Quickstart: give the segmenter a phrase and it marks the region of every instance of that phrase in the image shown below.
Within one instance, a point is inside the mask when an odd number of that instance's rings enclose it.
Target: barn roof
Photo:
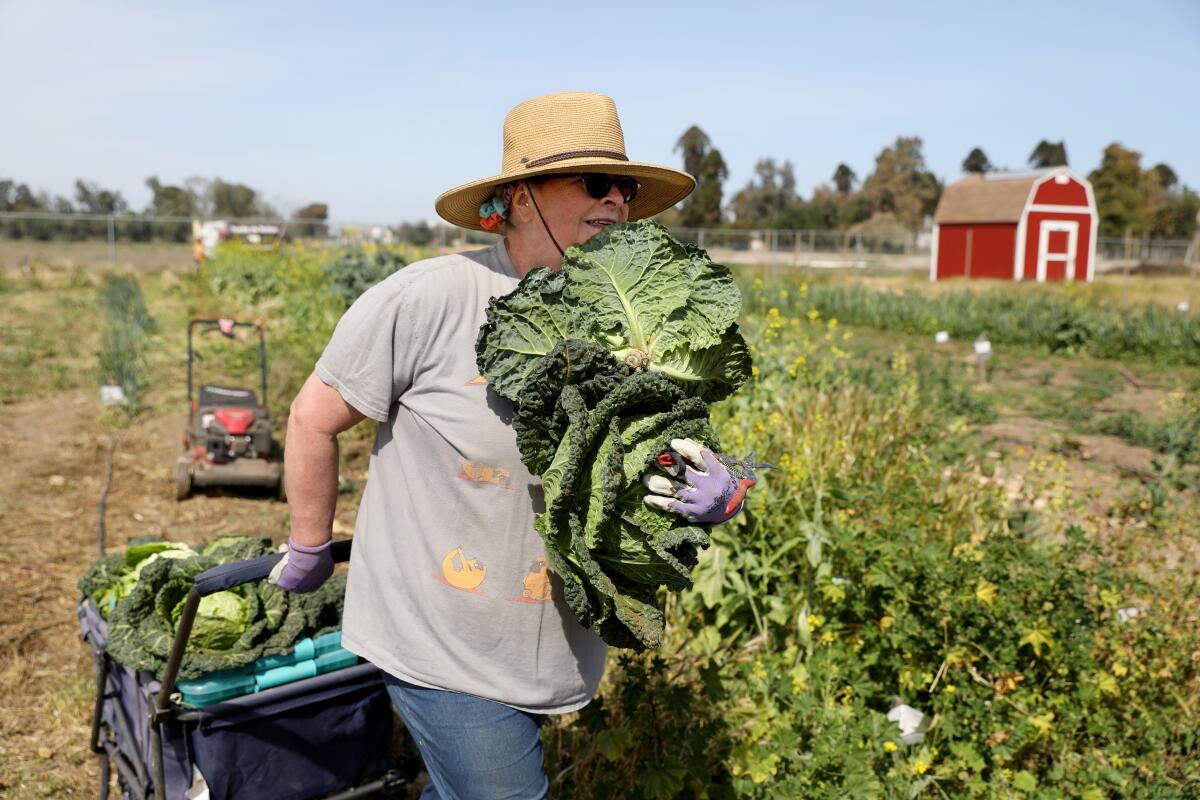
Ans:
[[[1053,169],[1018,172],[996,172],[984,174],[974,173],[945,188],[934,215],[934,222],[938,224],[975,222],[984,223],[1018,222],[1034,183]]]

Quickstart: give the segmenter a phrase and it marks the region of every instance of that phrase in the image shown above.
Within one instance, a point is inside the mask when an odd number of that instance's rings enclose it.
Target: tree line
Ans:
[[[667,226],[837,230],[859,233],[905,234],[920,230],[935,210],[945,184],[925,166],[921,138],[900,136],[876,156],[874,169],[863,181],[846,163],[838,163],[828,182],[815,187],[807,199],[797,191],[792,162],[763,158],[756,163],[753,177],[725,203],[724,195],[728,169],[721,154],[701,128],[693,125],[682,134],[674,148],[682,154],[683,169],[697,178],[697,190],[680,206],[659,217]],[[1087,175],[1095,194],[1100,220],[1099,231],[1102,236],[1149,236],[1155,238],[1191,238],[1196,230],[1200,194],[1182,183],[1172,168],[1164,162],[1143,170],[1140,153],[1114,142],[1105,149],[1100,165]],[[1028,167],[1036,169],[1068,165],[1066,142],[1041,140],[1028,156]],[[961,164],[964,174],[998,171],[980,147],[974,147]]]
[[[120,236],[138,241],[157,239],[187,241],[191,236],[190,220],[194,218],[251,218],[280,219],[279,212],[263,199],[258,191],[244,184],[221,179],[189,178],[181,185],[164,184],[154,175],[144,181],[151,192],[151,200],[144,210],[134,210],[119,191],[104,188],[93,182],[76,179],[73,199],[31,189],[29,185],[0,177],[0,212],[48,213],[58,215],[110,215],[122,221]],[[0,219],[0,234],[12,238],[55,239],[82,239],[107,236],[107,221],[82,218],[78,219]],[[310,203],[290,215],[296,221],[294,233],[314,236],[328,218],[328,204]],[[179,222],[160,222],[157,218],[177,218]]]
[[[875,157],[874,169],[862,180],[848,164],[838,163],[827,182],[815,187],[807,198],[798,192],[792,162],[760,158],[748,183],[725,200],[728,168],[719,149],[699,126],[693,125],[681,135],[674,148],[682,155],[683,169],[697,178],[697,189],[679,206],[661,214],[659,220],[668,226],[847,231],[852,233],[907,234],[920,230],[936,207],[945,185],[925,164],[920,136],[899,136]],[[151,202],[142,211],[133,210],[120,192],[77,179],[73,199],[32,190],[28,185],[0,177],[0,212],[38,212],[60,214],[114,215],[122,220],[121,238],[187,240],[191,235],[190,225],[154,222],[152,218],[281,218],[256,189],[237,182],[196,177],[171,186],[152,176],[144,182],[151,192]],[[1200,211],[1200,194],[1180,181],[1174,170],[1164,162],[1143,169],[1140,153],[1115,142],[1105,148],[1100,165],[1087,175],[1097,199],[1101,235],[1185,239],[1194,236]],[[0,219],[0,235],[16,238],[86,238],[106,236],[107,222],[94,220]],[[309,236],[324,233],[330,212],[326,203],[311,203],[291,213],[290,233]],[[1028,167],[1041,168],[1068,165],[1066,142],[1042,140],[1030,151]],[[961,162],[964,174],[998,171],[981,147],[974,147]],[[400,224],[394,231],[403,240],[427,244],[434,236],[426,223]]]

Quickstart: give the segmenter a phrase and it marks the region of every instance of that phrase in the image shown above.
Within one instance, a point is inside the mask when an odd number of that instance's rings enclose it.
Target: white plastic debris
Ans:
[[[950,341],[950,336],[948,331],[938,331],[935,335],[935,343],[940,344],[944,344]]]
[[[1180,301],[1177,305],[1177,310],[1181,312],[1187,312],[1190,307],[1189,303],[1186,301]]]
[[[907,745],[922,743],[929,725],[929,718],[922,712],[902,702],[899,697],[895,697],[892,701],[892,707],[888,712],[886,716],[888,720],[896,723],[900,729],[902,742]]]
[[[103,406],[126,404],[127,399],[122,386],[118,385],[102,385],[100,388],[100,399]]]
[[[1142,615],[1141,609],[1137,607],[1128,607],[1118,609],[1117,612],[1118,619],[1122,622],[1127,622]]]
[[[990,341],[984,335],[980,335],[974,343],[974,350],[976,354],[980,359],[984,359],[990,357],[992,353],[992,346]]]

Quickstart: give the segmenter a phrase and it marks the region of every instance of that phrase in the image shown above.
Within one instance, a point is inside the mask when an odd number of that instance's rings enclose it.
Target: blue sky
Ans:
[[[150,200],[143,180],[152,173],[168,184],[196,175],[246,182],[285,211],[312,201],[328,202],[337,221],[386,222],[434,218],[433,199],[446,188],[499,172],[502,117],[518,101],[547,92],[582,89],[605,92],[617,101],[631,158],[680,166],[674,143],[690,124],[702,126],[731,168],[725,196],[745,185],[761,156],[792,161],[802,195],[829,178],[840,160],[867,176],[880,149],[900,135],[920,135],[929,167],[943,179],[955,180],[967,151],[980,145],[996,165],[1021,169],[1038,139],[1065,140],[1072,166],[1085,173],[1097,166],[1103,148],[1114,140],[1143,153],[1143,166],[1166,161],[1191,187],[1200,187],[1200,3],[1189,0],[1126,2],[737,3],[565,2],[384,3],[80,2],[0,0],[0,175],[69,196],[76,176],[118,189],[139,209]]]

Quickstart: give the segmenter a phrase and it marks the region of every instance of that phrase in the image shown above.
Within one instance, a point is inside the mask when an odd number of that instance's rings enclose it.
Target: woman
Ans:
[[[291,526],[288,555],[271,579],[291,591],[312,591],[332,572],[329,548],[337,489],[338,435],[368,416],[380,422],[357,520],[345,602],[342,644],[383,669],[392,699],[421,750],[431,780],[422,797],[545,797],[547,787],[538,730],[546,715],[574,711],[590,702],[604,669],[606,645],[578,624],[546,568],[544,544],[532,527],[535,513],[543,510],[540,481],[522,465],[511,426],[511,404],[491,391],[476,369],[475,341],[490,298],[506,294],[535,266],[561,268],[563,251],[614,223],[651,216],[679,202],[695,187],[693,178],[674,169],[629,161],[612,99],[592,93],[564,93],[535,98],[515,107],[504,122],[502,173],[452,189],[438,198],[435,208],[444,219],[463,228],[498,230],[504,239],[484,250],[435,258],[410,265],[369,290],[345,313],[321,358],[292,404],[287,433],[286,470]],[[678,443],[700,469],[687,471],[688,487],[655,475],[648,502],[702,522],[720,522],[735,481],[710,452],[685,441]]]

